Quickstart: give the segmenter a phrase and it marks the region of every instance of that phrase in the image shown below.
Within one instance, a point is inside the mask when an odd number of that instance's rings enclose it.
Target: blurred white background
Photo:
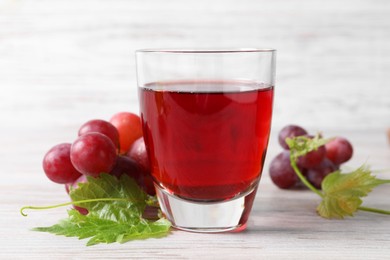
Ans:
[[[169,1],[147,0],[67,0],[0,0],[0,142],[1,147],[21,146],[27,143],[33,144],[23,151],[27,155],[34,152],[41,154],[56,143],[73,140],[80,125],[87,120],[94,118],[109,119],[112,114],[122,110],[138,112],[134,51],[139,48],[228,47],[269,47],[277,49],[277,72],[273,127],[273,134],[287,124],[293,123],[302,125],[312,131],[336,132],[342,135],[352,131],[383,134],[390,123],[390,2],[386,0],[272,0],[240,0],[173,0]],[[0,154],[4,161],[19,163],[18,159],[3,148]]]

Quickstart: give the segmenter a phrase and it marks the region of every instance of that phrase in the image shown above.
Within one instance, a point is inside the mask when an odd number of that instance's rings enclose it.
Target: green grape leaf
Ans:
[[[107,174],[103,174],[98,178],[88,178],[88,183],[80,183],[79,187],[70,191],[70,195],[75,204],[81,207],[88,209],[88,214],[84,215],[73,209],[68,211],[68,218],[60,221],[59,223],[49,227],[38,227],[34,229],[36,231],[47,232],[70,237],[77,237],[80,239],[90,238],[87,244],[88,246],[100,243],[111,243],[115,242],[122,243],[132,240],[137,239],[155,238],[165,236],[169,233],[171,223],[163,217],[155,221],[143,218],[143,214],[148,205],[154,200],[153,197],[149,196],[137,185],[135,181],[124,174],[119,180],[115,177]],[[76,201],[107,199],[114,199],[109,201],[93,201],[78,203]]]
[[[69,194],[73,202],[74,201],[78,201],[91,199],[110,198],[122,198],[127,200],[125,201],[117,201],[107,202],[105,203],[123,204],[128,205],[129,203],[133,207],[134,211],[143,212],[147,204],[148,196],[137,184],[133,179],[126,175],[122,175],[120,179],[108,174],[101,174],[99,178],[87,177],[88,182],[84,183],[79,183],[78,189],[71,189]],[[77,205],[90,210],[97,209],[93,207],[103,204],[100,202],[90,202],[86,203],[81,203]]]
[[[69,217],[50,227],[38,227],[33,230],[37,231],[46,232],[69,237],[78,237],[79,239],[90,238],[86,245],[89,246],[101,243],[111,243],[115,242],[122,243],[132,240],[139,239],[156,238],[164,236],[168,233],[171,225],[169,221],[163,218],[153,222],[142,218],[127,217],[129,216],[126,214],[122,216],[119,209],[112,205],[107,204],[102,211],[108,211],[113,214],[103,214],[99,211],[92,211],[87,215],[83,215],[76,210],[73,209],[68,211]],[[108,217],[112,215],[120,215],[121,219],[110,218]]]
[[[341,219],[347,216],[353,216],[353,213],[357,211],[362,203],[362,199],[360,198],[367,196],[372,189],[381,184],[389,183],[389,180],[381,180],[372,175],[368,167],[362,166],[351,173],[342,174],[339,170],[326,176],[322,183],[322,191],[323,197],[322,201],[317,208],[319,215],[325,218],[337,218]]]

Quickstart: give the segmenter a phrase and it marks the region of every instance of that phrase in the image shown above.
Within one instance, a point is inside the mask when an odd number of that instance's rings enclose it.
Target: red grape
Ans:
[[[87,178],[86,175],[81,175],[80,177],[73,182],[65,184],[65,188],[67,193],[69,193],[71,189],[76,189],[78,188],[78,184],[81,183],[85,183],[87,182]]]
[[[289,150],[289,148],[286,142],[285,143],[286,138],[290,138],[298,136],[307,135],[307,131],[301,127],[296,125],[287,125],[279,132],[278,139],[279,143],[284,149]]]
[[[310,152],[305,155],[298,158],[297,165],[303,168],[307,168],[307,169],[316,167],[317,166],[323,161],[326,155],[326,150],[325,146],[321,146],[316,150],[314,150]]]
[[[138,184],[142,186],[143,184],[143,173],[140,168],[138,164],[132,159],[125,156],[119,156],[121,155],[117,156],[116,162],[114,168],[111,170],[110,174],[118,178],[119,178],[124,174],[128,175],[128,176],[133,178]]]
[[[142,131],[141,120],[139,116],[135,114],[127,112],[119,112],[110,119],[110,123],[115,126],[119,133],[120,153],[124,154],[128,151],[130,147],[134,142],[136,140],[142,136]]]
[[[108,122],[103,120],[95,119],[96,120],[91,120],[83,124],[80,128],[78,134],[80,136],[87,133],[93,132],[97,132],[105,135],[109,138],[111,139],[115,146],[119,148],[119,134],[117,129],[112,124]]]
[[[127,154],[127,156],[135,160],[139,165],[145,172],[150,172],[150,164],[143,136],[134,142],[130,148],[130,149]]]
[[[87,215],[89,213],[88,209],[84,208],[74,205],[73,204],[73,208],[80,212],[82,215]]]
[[[79,183],[86,183],[87,181],[87,179],[86,175],[81,175],[77,180],[71,183],[69,183],[65,185],[65,190],[66,188],[67,193],[69,193],[71,188],[73,189],[77,189]],[[85,208],[80,207],[75,205],[73,205],[73,208],[79,211],[81,214],[86,215],[88,214],[88,210]]]
[[[288,151],[283,151],[274,158],[271,162],[269,169],[269,171],[271,179],[274,183],[276,185],[280,188],[285,189],[291,188],[297,184],[299,179],[295,172],[291,166],[290,161],[290,152]]]
[[[321,187],[321,184],[324,178],[329,174],[337,170],[338,168],[333,162],[326,158],[316,167],[311,169],[307,170],[306,178],[312,185],[318,189],[322,188]]]
[[[43,168],[45,173],[50,180],[57,183],[63,184],[73,182],[82,174],[72,165],[70,157],[71,143],[63,143],[55,146],[48,151],[44,157],[43,162]]]
[[[146,188],[146,192],[151,195],[155,195],[155,191],[153,179],[151,175],[151,169],[149,160],[143,136],[134,142],[127,154],[127,156],[135,160],[138,164],[143,172],[144,176],[144,185]]]
[[[334,164],[339,165],[347,161],[352,158],[353,152],[353,148],[351,144],[347,139],[340,137],[336,137],[325,145],[326,149],[326,157],[330,159]]]
[[[116,159],[116,148],[112,141],[106,136],[100,133],[92,132],[93,133],[88,133],[81,136],[72,144],[70,155],[71,160],[75,168],[83,174],[88,175],[95,177],[99,176],[101,172],[108,173],[113,169]]]
[[[126,156],[118,156],[114,167],[110,174],[119,178],[121,175],[126,174],[130,177],[134,179],[143,190],[150,195],[155,195],[155,191],[152,178],[151,177],[150,172],[145,172],[139,164],[133,159]]]

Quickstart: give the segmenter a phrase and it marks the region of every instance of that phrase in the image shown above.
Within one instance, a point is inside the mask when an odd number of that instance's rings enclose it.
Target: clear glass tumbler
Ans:
[[[198,232],[207,232],[238,231],[245,228],[257,190],[266,154],[270,130],[273,104],[275,61],[276,50],[270,49],[204,50],[180,50],[147,49],[136,52],[138,86],[143,133],[149,158],[158,199],[163,213],[172,223],[174,227],[183,230]]]

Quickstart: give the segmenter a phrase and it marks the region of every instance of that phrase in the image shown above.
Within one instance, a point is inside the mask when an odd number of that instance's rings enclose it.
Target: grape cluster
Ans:
[[[43,161],[43,169],[46,175],[51,181],[61,184],[65,184],[66,191],[69,193],[71,187],[77,188],[79,183],[87,182],[86,176],[98,178],[101,173],[108,173],[119,178],[121,175],[126,174],[131,177],[150,195],[155,195],[155,192],[151,175],[149,161],[142,133],[141,121],[139,116],[128,112],[121,112],[116,114],[108,121],[97,119],[91,120],[82,125],[78,132],[78,136],[73,143],[63,143],[53,146],[45,155]],[[74,206],[82,213],[87,214],[86,209]]]
[[[304,156],[298,158],[297,164],[298,168],[309,182],[316,188],[320,189],[322,181],[327,175],[339,169],[341,164],[347,162],[353,156],[353,148],[350,142],[346,139],[342,137],[334,137],[331,141],[315,150],[308,153]],[[271,179],[276,186],[283,189],[288,189],[302,186],[301,182],[291,166],[290,161],[290,153],[289,148],[285,140],[289,138],[300,136],[305,136],[309,138],[313,138],[306,130],[299,126],[295,125],[287,125],[279,132],[278,139],[279,143],[284,150],[273,159],[270,164],[269,171]]]

